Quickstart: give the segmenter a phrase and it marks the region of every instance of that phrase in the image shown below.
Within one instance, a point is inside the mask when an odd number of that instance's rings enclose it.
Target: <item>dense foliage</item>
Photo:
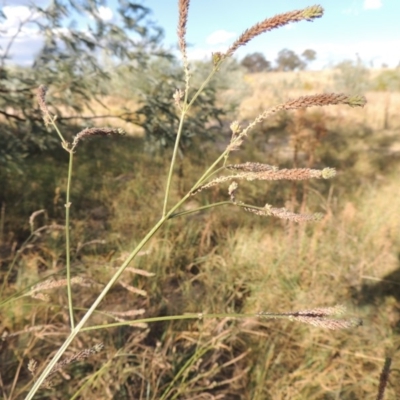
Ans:
[[[0,163],[6,170],[23,168],[22,160],[28,156],[54,150],[59,140],[45,127],[36,103],[35,90],[41,83],[49,87],[48,102],[61,128],[67,137],[92,124],[95,111],[91,109],[96,103],[103,104],[104,97],[116,94],[114,86],[116,70],[127,84],[130,75],[136,77],[136,82],[148,81],[147,85],[138,85],[129,91],[129,96],[139,103],[139,111],[126,110],[117,116],[123,120],[142,126],[150,142],[168,146],[171,142],[171,137],[176,130],[177,110],[172,98],[176,87],[175,82],[181,81],[180,69],[171,52],[164,50],[161,45],[162,30],[151,21],[151,11],[138,2],[119,0],[118,5],[112,12],[112,18],[103,18],[101,11],[105,9],[105,3],[101,1],[73,1],[63,2],[55,0],[45,9],[31,3],[29,17],[21,22],[17,31],[8,33],[9,41],[3,50],[0,62]],[[205,134],[205,124],[214,118],[218,119],[221,112],[215,105],[215,89],[211,88],[201,98],[188,126],[186,137]],[[16,39],[28,27],[41,42],[41,49],[27,66],[14,66],[11,57],[13,45]],[[161,62],[164,68],[162,76],[153,77],[154,66]],[[81,22],[80,15],[86,15],[86,22]],[[101,121],[101,115],[96,114],[96,121]],[[2,18],[7,18],[7,13],[3,13]]]

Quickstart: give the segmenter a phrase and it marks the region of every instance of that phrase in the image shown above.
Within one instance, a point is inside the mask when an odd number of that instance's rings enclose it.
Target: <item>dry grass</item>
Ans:
[[[335,70],[324,70],[322,71],[280,72],[262,73],[247,75],[246,80],[251,88],[251,95],[244,100],[240,107],[240,120],[251,120],[266,109],[275,105],[277,101],[288,100],[286,99],[322,92],[331,92],[335,86],[334,80]],[[354,109],[334,107],[324,108],[323,112],[328,116],[331,116],[339,120],[341,124],[363,124],[375,130],[384,129],[386,117],[391,129],[400,129],[400,116],[398,111],[400,108],[400,92],[368,92],[364,93],[368,102],[368,112],[362,109]],[[380,71],[373,71],[370,78],[372,80]]]
[[[156,275],[152,277],[127,270],[122,277],[123,285],[115,286],[90,323],[94,324],[185,313],[239,312],[243,313],[278,312],[345,304],[352,314],[364,318],[364,326],[351,330],[331,332],[292,321],[268,321],[256,317],[238,321],[233,318],[147,323],[82,333],[69,349],[64,359],[68,360],[102,342],[105,350],[87,360],[66,366],[53,377],[56,391],[41,392],[50,398],[71,398],[75,393],[84,399],[283,399],[375,399],[378,392],[379,376],[386,357],[391,357],[393,362],[385,399],[397,399],[400,392],[398,376],[400,339],[400,297],[392,287],[400,284],[394,272],[399,270],[400,187],[398,183],[399,171],[397,167],[379,176],[358,181],[359,187],[353,187],[351,177],[357,170],[339,171],[343,189],[333,182],[330,191],[318,196],[311,190],[309,203],[320,204],[325,214],[322,221],[296,227],[269,219],[257,220],[238,209],[218,209],[211,213],[196,214],[169,224],[167,231],[156,239],[137,260],[134,267]],[[97,171],[101,185],[94,199],[108,206],[108,213],[97,215],[91,212],[80,220],[73,221],[76,255],[73,261],[73,273],[91,283],[89,287],[73,286],[78,314],[88,307],[126,251],[137,243],[146,228],[156,217],[148,202],[161,203],[166,161],[160,156],[149,160],[139,149],[126,148],[113,158],[92,157],[93,169],[88,168],[90,157],[75,172],[87,180],[76,184],[77,198],[87,190],[87,184]],[[49,288],[47,302],[23,297],[2,310],[1,328],[9,332],[0,343],[0,389],[12,399],[21,399],[31,378],[27,366],[30,359],[38,360],[41,369],[68,334],[68,313],[64,288]],[[18,259],[15,278],[1,298],[43,280],[53,273],[62,278],[65,261],[59,232],[43,232]],[[380,129],[383,93],[368,94],[368,109],[343,112],[333,106],[327,111],[338,119],[337,125],[344,129],[356,122]],[[243,119],[253,117],[270,105],[269,92],[259,76],[253,95],[242,102],[241,113]],[[177,197],[185,190],[198,165],[188,166],[183,160],[182,175],[173,195]],[[297,74],[274,74],[273,84],[283,94],[310,94],[310,89],[290,92],[281,81]],[[259,181],[259,189],[247,194],[257,200],[276,190]],[[313,92],[319,90],[316,73],[304,72],[301,79],[311,80]],[[391,107],[397,107],[398,93],[391,93]],[[82,245],[96,239],[106,239],[105,244]],[[215,199],[222,194],[210,188],[209,197]],[[119,168],[133,168],[133,172],[121,174]],[[192,201],[198,206],[205,199],[200,196]],[[396,120],[393,112],[390,122],[395,128]],[[259,150],[248,145],[248,152]]]
[[[85,399],[105,398],[147,398],[145,394],[150,388],[151,398],[171,398],[298,399],[351,398],[375,399],[381,370],[387,354],[393,358],[393,369],[398,368],[400,309],[394,296],[363,298],[364,285],[374,285],[399,267],[397,255],[400,247],[398,236],[400,200],[400,189],[395,175],[359,191],[354,199],[344,198],[327,204],[327,215],[319,224],[301,225],[291,237],[285,229],[245,225],[235,230],[228,227],[239,214],[229,216],[222,209],[218,218],[208,215],[193,217],[191,226],[177,222],[170,235],[157,241],[138,261],[138,267],[157,274],[155,278],[134,276],[127,272],[124,280],[148,292],[147,296],[136,295],[121,287],[115,288],[102,308],[105,313],[95,315],[91,323],[98,324],[110,321],[107,312],[145,309],[148,316],[194,312],[235,312],[284,311],[343,303],[351,310],[351,314],[363,317],[365,325],[354,330],[332,333],[309,326],[287,321],[264,321],[260,318],[250,318],[240,322],[233,319],[169,323],[126,328],[116,328],[90,335],[82,334],[65,358],[72,357],[99,340],[104,342],[105,350],[86,363],[68,367],[52,382],[64,397],[70,397],[79,388]],[[49,306],[36,302],[14,304],[12,312],[3,315],[2,325],[14,332],[33,319],[35,324],[47,322],[42,328],[20,333],[18,341],[11,337],[7,340],[6,369],[15,374],[17,353],[24,361],[22,370],[30,357],[45,362],[40,354],[50,354],[63,337],[68,315],[58,304],[66,304],[63,291],[53,291]],[[107,255],[96,255],[88,251],[81,260],[80,273],[100,283],[110,274]],[[82,305],[89,304],[98,288],[77,288],[75,294]],[[395,399],[399,389],[394,371],[384,398]],[[28,259],[31,271],[37,270],[40,260],[33,252]],[[125,209],[125,224],[130,220],[134,223],[135,217]],[[26,381],[25,375],[20,373],[17,388]],[[51,306],[51,320],[46,317],[46,308]],[[117,214],[109,222],[120,225]],[[129,227],[118,226],[121,232],[129,232]],[[218,223],[221,217],[227,219],[226,226]],[[114,202],[122,205],[122,198],[117,195]],[[9,375],[2,370],[2,380]]]

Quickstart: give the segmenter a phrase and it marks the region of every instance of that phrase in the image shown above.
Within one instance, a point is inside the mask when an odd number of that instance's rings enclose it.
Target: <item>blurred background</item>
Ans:
[[[262,207],[265,203],[304,213],[323,212],[323,221],[299,225],[245,213],[234,207],[219,208],[174,219],[151,241],[104,300],[88,324],[93,325],[141,318],[194,313],[236,313],[283,312],[342,304],[365,321],[361,328],[332,332],[286,320],[267,321],[260,318],[192,320],[133,325],[81,333],[67,351],[66,357],[103,341],[105,348],[99,355],[69,366],[53,379],[54,388],[41,390],[37,398],[56,399],[375,399],[385,358],[393,358],[392,371],[385,399],[399,399],[400,303],[400,30],[397,19],[400,5],[396,0],[320,1],[326,15],[312,23],[299,22],[256,38],[225,63],[195,103],[185,123],[171,199],[179,200],[230,142],[230,124],[236,119],[243,127],[268,108],[295,97],[325,92],[365,95],[368,103],[363,109],[335,106],[278,113],[256,126],[238,151],[230,155],[230,163],[261,162],[281,167],[336,168],[337,176],[330,181],[242,183],[238,196],[242,201]],[[33,296],[21,296],[26,288],[49,279],[65,279],[65,238],[63,233],[68,156],[53,128],[45,126],[35,97],[38,85],[48,86],[47,104],[67,141],[88,126],[123,128],[127,134],[122,137],[91,138],[80,143],[75,154],[71,207],[72,275],[83,280],[72,287],[77,318],[81,317],[122,261],[161,216],[166,178],[179,118],[172,94],[185,86],[176,36],[178,14],[177,1],[45,1],[3,0],[0,15],[0,306],[0,392],[4,399],[22,399],[33,382],[27,364],[32,358],[45,365],[69,333],[66,287],[42,289]],[[212,69],[211,53],[225,50],[245,29],[267,17],[312,5],[304,1],[259,2],[261,1],[191,1],[187,36],[193,94]],[[228,183],[200,193],[184,206],[189,209],[228,199]]]

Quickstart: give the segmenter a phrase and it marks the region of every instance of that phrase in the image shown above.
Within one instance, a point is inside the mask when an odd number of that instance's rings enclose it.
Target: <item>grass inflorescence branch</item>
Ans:
[[[169,203],[176,161],[186,117],[191,107],[215,74],[223,62],[240,48],[259,35],[294,22],[315,20],[323,15],[323,8],[318,5],[277,15],[259,22],[243,32],[225,53],[216,53],[212,54],[213,67],[196,92],[188,99],[190,76],[187,55],[186,30],[190,0],[179,0],[178,43],[182,54],[185,77],[185,90],[177,89],[172,100],[180,111],[179,124],[166,182],[161,217],[147,232],[117,269],[104,287],[75,325],[73,312],[71,284],[87,284],[71,277],[70,259],[69,222],[71,183],[74,150],[83,139],[94,136],[123,135],[123,130],[110,128],[86,128],[77,134],[71,144],[65,141],[48,109],[45,99],[47,89],[43,86],[39,87],[37,95],[39,106],[43,113],[45,124],[54,126],[62,141],[62,146],[70,155],[67,186],[65,227],[66,233],[66,264],[67,276],[66,280],[49,280],[33,287],[26,295],[37,296],[43,290],[67,285],[71,329],[70,333],[34,384],[26,399],[31,400],[42,383],[48,383],[54,374],[70,363],[86,358],[102,349],[102,344],[83,350],[60,362],[61,357],[78,334],[91,330],[118,326],[151,322],[179,320],[194,318],[245,318],[256,316],[265,319],[283,318],[329,329],[345,329],[361,325],[361,320],[353,318],[339,318],[344,311],[344,307],[318,308],[285,313],[229,314],[184,314],[176,316],[164,316],[97,326],[85,327],[93,313],[98,311],[98,307],[129,265],[168,220],[179,215],[185,215],[193,211],[179,211],[184,203],[192,196],[204,190],[226,182],[230,183],[228,192],[230,200],[211,204],[197,209],[197,211],[224,205],[233,205],[259,216],[271,216],[295,222],[314,221],[321,218],[322,214],[297,214],[284,208],[277,208],[267,204],[263,207],[258,207],[236,200],[238,181],[275,181],[280,180],[301,181],[311,179],[330,179],[337,173],[333,168],[325,168],[320,170],[309,168],[279,169],[268,164],[252,162],[226,165],[230,151],[238,150],[251,129],[272,114],[279,112],[319,106],[345,104],[353,107],[365,105],[365,97],[332,93],[304,96],[286,102],[266,110],[243,129],[236,121],[231,124],[232,136],[230,143],[222,153],[204,172],[190,190],[171,207]],[[144,295],[147,293],[121,282],[127,289]],[[210,180],[224,169],[232,171],[230,175],[222,175]],[[129,316],[125,311],[116,317]]]
[[[225,55],[227,57],[232,56],[239,47],[244,46],[252,39],[264,33],[281,27],[293,22],[298,22],[304,20],[311,21],[322,16],[324,11],[322,7],[318,5],[299,10],[296,10],[277,15],[271,18],[268,18],[254,25],[250,28],[244,31],[234,43],[230,46]]]
[[[244,171],[233,175],[220,176],[207,183],[196,188],[192,193],[192,196],[204,190],[221,184],[228,181],[237,180],[245,180],[250,181],[259,180],[270,181],[283,180],[298,181],[311,179],[315,178],[320,179],[330,179],[336,175],[335,169],[331,168],[325,168],[321,170],[306,168],[283,169],[279,170],[267,164],[255,163],[245,163],[247,164],[242,164],[227,166],[228,169],[236,169]]]
[[[64,368],[69,364],[81,361],[98,353],[104,348],[104,343],[99,343],[92,347],[84,349],[78,352],[58,363],[54,366],[48,375],[44,383],[46,387],[51,387],[51,380],[54,375],[58,372]]]
[[[190,0],[179,0],[179,14],[178,31],[178,35],[179,47],[183,57],[185,63],[187,59],[187,55],[186,51],[187,47],[186,42],[186,27],[187,23]]]
[[[292,321],[296,321],[314,326],[333,330],[354,328],[363,325],[363,321],[358,318],[341,318],[346,312],[346,308],[342,305],[338,305],[333,307],[319,308],[283,313],[274,313],[262,312],[258,315],[270,318],[287,318]]]
[[[124,130],[119,128],[117,129],[110,128],[106,127],[94,127],[92,128],[87,128],[78,133],[75,137],[72,144],[72,148],[75,148],[81,140],[83,140],[86,138],[96,136],[118,136],[125,135],[125,131]]]
[[[298,223],[303,222],[319,221],[323,218],[323,214],[319,213],[309,214],[305,214],[295,213],[290,211],[285,208],[277,208],[270,205],[266,204],[263,208],[245,204],[240,203],[233,203],[241,207],[246,211],[254,214],[260,216],[273,216],[277,218],[294,222]]]

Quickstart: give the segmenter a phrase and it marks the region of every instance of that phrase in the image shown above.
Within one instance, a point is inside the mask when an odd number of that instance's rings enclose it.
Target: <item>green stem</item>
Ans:
[[[176,139],[172,157],[170,165],[167,181],[165,194],[163,208],[163,218],[166,214],[167,209],[170,190],[172,179],[173,172],[179,148],[179,144],[182,133],[182,131],[184,119],[187,109],[182,109],[181,117],[180,120]]]
[[[190,197],[193,190],[205,180],[225,155],[227,151],[225,150],[222,154],[207,170],[188,193],[173,207],[166,213],[173,171],[179,147],[179,143],[182,131],[184,117],[191,106],[218,69],[221,63],[218,63],[210,73],[190,102],[182,111],[180,122],[169,172],[166,188],[163,210],[163,216],[153,227],[137,246],[130,254],[122,265],[121,265],[78,324],[72,330],[67,338],[38,378],[29,392],[25,400],[31,400],[44,381],[56,364],[70,344],[81,330],[85,324],[112,287],[119,278],[129,264],[139,252],[179,207]],[[63,141],[63,147],[73,153],[73,149],[68,149],[68,146]],[[67,206],[69,203],[69,190],[67,190]],[[70,159],[70,168],[72,171],[72,159]],[[69,213],[68,215],[68,224],[69,222]]]
[[[26,400],[31,400],[36,392],[63,354],[73,340],[80,331],[100,303],[104,298],[110,289],[118,279],[128,265],[141,249],[162,225],[166,221],[163,217],[151,230],[132,252],[124,263],[119,268],[113,276],[81,320],[71,332],[63,344],[46,367],[31,389],[26,398]]]
[[[183,104],[177,135],[175,142],[174,148],[169,170],[166,187],[164,200],[163,211],[163,217],[165,216],[168,204],[169,196],[171,187],[173,171],[174,169],[179,148],[179,145],[182,133],[184,118],[188,110],[190,109],[194,102],[201,93],[205,87],[219,68],[220,64],[216,65],[208,76],[194,95],[190,102],[187,105],[187,98],[188,94],[186,90],[184,104]]]
[[[165,400],[176,383],[193,365],[196,361],[209,351],[213,347],[209,346],[208,347],[198,350],[196,348],[196,351],[194,355],[187,360],[185,364],[181,367],[177,374],[174,377],[160,398],[160,400]],[[179,395],[179,391],[178,391],[173,398],[175,399]],[[180,389],[184,390],[180,384]]]
[[[189,313],[181,315],[163,316],[145,318],[136,320],[119,322],[107,324],[90,326],[81,329],[81,332],[84,332],[108,328],[112,328],[130,325],[149,323],[178,320],[197,319],[201,320],[204,319],[229,318],[235,318],[240,319],[247,318],[251,318],[255,317],[265,319],[288,319],[290,316],[290,314],[280,313],[270,313],[266,312],[262,313],[251,313],[247,314],[241,313],[223,313],[205,314],[201,313]]]
[[[222,62],[219,63],[219,64],[215,66],[197,91],[194,95],[187,107],[188,110],[191,106],[192,106],[194,102],[201,93],[205,87],[209,82],[214,75],[218,70]]]
[[[230,201],[221,201],[223,202],[214,203],[204,206],[194,209],[180,212],[170,215],[170,219],[180,216],[182,216],[197,212],[216,207],[224,205],[231,204],[233,203]]]
[[[207,179],[212,175],[214,174],[214,171],[213,171],[215,168],[225,156],[227,152],[227,150],[225,150],[214,162],[199,179],[192,188],[191,191],[191,192],[201,185]],[[217,172],[225,167],[222,167],[216,170]]]
[[[25,400],[31,400],[37,391],[63,354],[70,344],[81,330],[90,317],[115,283],[119,278],[129,264],[166,221],[168,220],[171,214],[185,202],[190,195],[190,193],[188,193],[170,210],[166,216],[161,218],[148,233],[130,254],[122,265],[121,265],[86,313],[81,320],[70,333],[65,341],[33,385]]]
[[[69,314],[70,318],[71,330],[73,330],[75,325],[74,321],[73,306],[72,299],[71,276],[71,272],[70,255],[71,251],[70,246],[70,208],[71,204],[70,199],[71,188],[71,184],[73,165],[73,148],[69,152],[70,155],[69,160],[69,164],[67,184],[66,203],[65,205],[66,209],[65,227],[66,243],[66,260],[67,284],[68,304]]]
[[[204,181],[219,173],[225,170],[225,166],[222,166],[213,171],[206,172],[200,179],[196,184],[196,186],[194,189],[204,183]],[[215,169],[216,163],[217,165],[220,161],[220,157],[217,162],[213,164]]]
[[[159,220],[131,253],[123,264],[119,268],[102,291],[78,324],[74,327],[69,335],[32,387],[25,400],[31,400],[48,375],[54,367],[65,351],[80,331],[83,331],[83,327],[103,299],[114,284],[119,278],[125,269],[135,257],[160,228],[187,199],[191,196],[191,192],[205,180],[214,169],[217,164],[223,159],[227,151],[226,149],[206,171],[199,179],[188,193],[164,216]],[[166,320],[179,319],[194,318],[194,316],[189,317],[183,316],[178,316],[174,317],[167,317]],[[209,314],[212,316],[206,318],[216,318],[226,316],[226,314]],[[158,317],[159,321],[163,320],[162,317]],[[196,313],[197,318],[200,317]]]
[[[188,314],[168,316],[157,317],[153,317],[141,319],[130,321],[119,322],[101,325],[90,326],[81,329],[82,332],[86,331],[90,331],[100,329],[111,328],[129,325],[158,322],[165,321],[184,320],[191,319],[204,319],[227,318],[245,318],[256,317],[260,314],[253,313],[249,314],[229,313],[203,314],[204,313],[188,313]],[[271,318],[276,318],[279,316],[269,316]],[[268,319],[268,315],[266,316]],[[261,316],[264,317],[264,315]]]
[[[64,138],[56,123],[56,117],[54,117],[49,114],[51,125],[53,126],[61,140],[62,144],[63,147],[65,148],[68,144],[66,140]]]

